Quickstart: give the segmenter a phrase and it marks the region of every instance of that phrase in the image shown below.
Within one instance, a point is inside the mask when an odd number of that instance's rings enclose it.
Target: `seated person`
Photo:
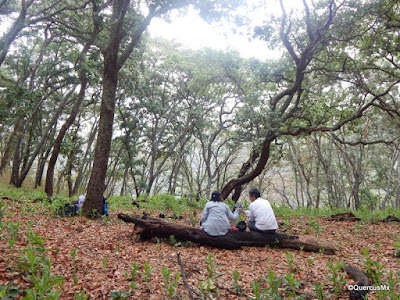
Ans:
[[[77,211],[82,208],[84,203],[86,199],[85,195],[80,195],[78,199],[77,207]]]
[[[231,227],[229,221],[229,220],[236,221],[239,215],[239,211],[237,209],[234,214],[231,212],[229,207],[224,203],[222,201],[221,195],[219,191],[214,191],[212,194],[211,200],[206,204],[201,216],[201,226],[205,232],[212,236],[218,236],[225,235]]]
[[[251,189],[249,193],[249,198],[252,203],[249,205],[250,210],[246,211],[240,210],[243,212],[249,217],[248,226],[251,231],[255,231],[267,233],[275,233],[276,229],[278,228],[278,224],[276,219],[272,208],[269,201],[261,198],[260,192],[256,189]]]
[[[76,212],[78,212],[83,206],[86,199],[86,196],[82,194],[82,195],[79,196],[78,200],[73,202],[73,203],[75,206]],[[103,197],[103,210],[102,214],[109,216],[108,215],[108,203],[107,198]]]

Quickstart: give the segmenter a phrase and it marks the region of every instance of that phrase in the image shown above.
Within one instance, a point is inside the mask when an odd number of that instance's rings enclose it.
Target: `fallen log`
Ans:
[[[390,215],[380,221],[381,222],[400,222],[400,219],[392,215]]]
[[[225,236],[210,236],[201,229],[170,222],[147,216],[140,217],[139,215],[131,216],[124,214],[118,214],[118,218],[126,222],[131,222],[141,229],[138,233],[142,240],[149,240],[153,238],[168,238],[173,235],[175,239],[189,241],[213,247],[232,250],[239,249],[243,246],[269,246],[281,248],[288,248],[313,252],[322,252],[326,254],[334,254],[336,249],[332,246],[322,244],[315,240],[301,238],[280,233],[268,234],[256,232],[251,232],[229,231]]]
[[[346,264],[344,268],[344,269],[348,275],[349,274],[356,282],[352,290],[349,290],[349,299],[364,299],[366,294],[367,294],[367,290],[362,287],[370,286],[370,281],[366,274],[363,271],[352,265],[350,265]]]
[[[352,212],[343,212],[341,213],[335,214],[330,216],[327,220],[332,221],[360,221],[361,219],[356,217]]]

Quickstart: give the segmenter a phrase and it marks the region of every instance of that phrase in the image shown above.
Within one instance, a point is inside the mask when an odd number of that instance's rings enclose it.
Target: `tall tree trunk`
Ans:
[[[99,217],[103,209],[103,194],[105,190],[105,183],[108,161],[110,152],[113,128],[114,114],[116,101],[115,97],[118,83],[118,52],[123,34],[123,24],[130,0],[116,0],[112,2],[113,7],[112,18],[113,21],[110,30],[107,47],[104,51],[103,88],[101,105],[100,110],[100,116],[99,127],[94,156],[93,166],[87,190],[86,200],[83,207],[83,214],[88,217]]]
[[[85,96],[85,92],[87,87],[88,81],[86,70],[83,67],[83,65],[86,60],[86,56],[90,48],[96,40],[100,30],[98,19],[98,8],[94,0],[93,3],[93,22],[94,28],[89,40],[85,44],[81,52],[79,60],[76,67],[79,73],[80,83],[80,90],[78,98],[71,111],[70,115],[61,128],[54,142],[53,150],[48,166],[46,177],[45,191],[49,197],[53,194],[53,189],[54,173],[55,167],[58,157],[62,142],[68,130],[75,120]],[[73,193],[73,186],[68,190]]]
[[[83,101],[86,89],[87,83],[87,79],[86,74],[82,74],[81,82],[81,86],[77,101],[76,101],[68,118],[62,126],[54,142],[53,147],[53,151],[48,164],[46,176],[45,189],[46,194],[50,197],[54,194],[54,188],[53,184],[54,180],[54,175],[55,167],[58,157],[61,148],[62,142],[68,130],[75,120],[80,108]]]
[[[83,158],[79,166],[73,188],[73,193],[74,195],[78,193],[78,191],[81,186],[83,178],[89,166],[90,162],[87,158],[88,157],[90,152],[91,152],[91,148],[97,133],[98,127],[98,125],[96,121],[93,125],[88,138],[86,150],[84,154]]]
[[[106,182],[106,190],[111,184],[111,183],[113,180],[114,179],[116,170],[121,157],[122,151],[125,150],[121,147],[118,152],[114,160],[115,161],[111,161],[109,167],[113,166],[112,167],[112,169],[110,173],[109,174],[108,179]]]
[[[19,170],[21,162],[21,146],[23,137],[22,132],[18,137],[16,145],[14,152],[12,168],[11,176],[10,180],[10,184],[11,184],[15,185],[18,179],[19,175]]]
[[[56,189],[56,193],[59,194],[62,188],[63,182],[64,172],[60,172],[58,178],[57,177]]]
[[[117,86],[117,79],[118,75],[116,63],[117,63],[117,56],[118,46],[115,50],[110,48],[105,57],[103,79],[103,92],[100,113],[100,118],[99,127],[94,157],[94,162],[87,190],[87,198],[83,207],[83,212],[85,216],[92,216],[92,212],[96,212],[92,217],[97,217],[101,214],[103,202],[102,198],[105,190],[105,183],[108,160],[111,145],[113,121],[114,119],[115,97]]]
[[[68,196],[71,197],[73,196],[73,192],[72,175],[73,166],[74,162],[75,152],[73,149],[68,157],[68,159],[66,165],[65,177],[66,177],[68,189]]]
[[[21,9],[19,15],[12,25],[11,26],[8,32],[4,34],[4,35],[1,39],[2,41],[0,51],[0,66],[2,65],[5,59],[12,42],[14,41],[20,31],[29,23],[25,21],[27,14],[27,10],[29,7],[33,2],[33,0],[22,0],[21,3]]]
[[[59,106],[52,117],[48,125],[45,129],[34,151],[30,156],[30,159],[24,165],[23,169],[20,174],[18,179],[15,184],[16,187],[21,187],[23,182],[25,179],[30,169],[38,154],[47,140],[54,126],[55,126],[60,115],[68,103],[76,87],[76,84],[64,97]]]
[[[23,133],[20,130],[24,122],[24,116],[21,116],[16,123],[12,132],[9,138],[1,160],[0,167],[0,176],[8,164],[8,163],[11,153],[14,143],[15,137],[18,136],[18,133]]]
[[[129,168],[125,168],[123,178],[123,180],[120,192],[120,196],[124,196],[126,192],[125,192],[127,185],[127,180],[129,172]]]
[[[51,148],[45,151],[45,153],[42,153],[38,162],[38,165],[36,173],[35,182],[35,188],[42,185],[42,180],[44,169],[47,159],[50,154],[51,150]]]

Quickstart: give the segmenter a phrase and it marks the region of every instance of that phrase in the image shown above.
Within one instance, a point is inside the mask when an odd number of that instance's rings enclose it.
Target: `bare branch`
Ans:
[[[385,144],[389,145],[393,144],[396,140],[400,138],[400,137],[398,137],[389,141],[385,140],[366,141],[364,140],[358,141],[354,141],[352,142],[341,139],[336,135],[332,133],[332,137],[341,144],[344,144],[352,146],[361,145],[366,145],[381,144]]]
[[[282,12],[282,18],[280,32],[280,36],[286,49],[287,49],[289,53],[298,66],[300,61],[299,58],[295,52],[288,38],[288,35],[290,31],[291,27],[291,23],[289,20],[289,25],[287,30],[285,30],[285,29],[287,18],[286,12],[282,0],[280,0],[280,4]]]

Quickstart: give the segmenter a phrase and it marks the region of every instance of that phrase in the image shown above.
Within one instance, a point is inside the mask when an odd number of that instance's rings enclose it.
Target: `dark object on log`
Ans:
[[[42,202],[47,202],[51,204],[53,201],[54,200],[50,197],[46,198],[36,198],[32,200],[33,203]]]
[[[379,222],[400,222],[400,219],[392,215],[387,216],[385,219],[384,219]]]
[[[138,201],[134,200],[132,200],[131,204],[137,207],[138,208],[140,208],[140,205]]]
[[[365,286],[369,286],[370,284],[369,278],[367,276],[363,271],[352,265],[345,265],[344,269],[348,275],[349,274],[356,282],[354,286],[358,286],[358,288],[354,288],[349,294],[349,299],[364,299],[365,295],[367,294],[367,290],[363,290],[364,285]]]
[[[246,222],[242,221],[239,221],[236,226],[236,228],[240,231],[246,231],[247,227],[247,226]]]
[[[332,221],[360,221],[361,219],[356,217],[353,213],[349,212],[344,212],[336,214],[330,216],[327,220]]]
[[[62,206],[56,209],[55,214],[55,216],[62,217],[72,217],[77,215],[77,206],[73,204],[67,203],[62,207]]]
[[[163,219],[167,218],[174,219],[183,219],[184,217],[180,215],[175,215],[175,214],[171,216],[166,215],[162,213],[161,214],[160,212],[159,217]]]
[[[318,241],[305,239],[280,233],[270,234],[255,232],[251,232],[229,231],[225,236],[211,236],[200,229],[166,221],[147,216],[130,216],[123,214],[118,214],[118,218],[124,221],[133,223],[142,229],[139,234],[142,240],[149,240],[156,237],[163,238],[168,238],[173,235],[175,239],[189,241],[213,247],[232,250],[239,249],[243,246],[265,246],[267,245],[280,248],[287,248],[315,252],[322,252],[326,254],[335,254],[335,247],[328,245],[321,245]]]
[[[20,203],[24,203],[24,201],[22,200],[13,199],[12,197],[6,196],[1,196],[1,199],[4,200],[8,200]]]

